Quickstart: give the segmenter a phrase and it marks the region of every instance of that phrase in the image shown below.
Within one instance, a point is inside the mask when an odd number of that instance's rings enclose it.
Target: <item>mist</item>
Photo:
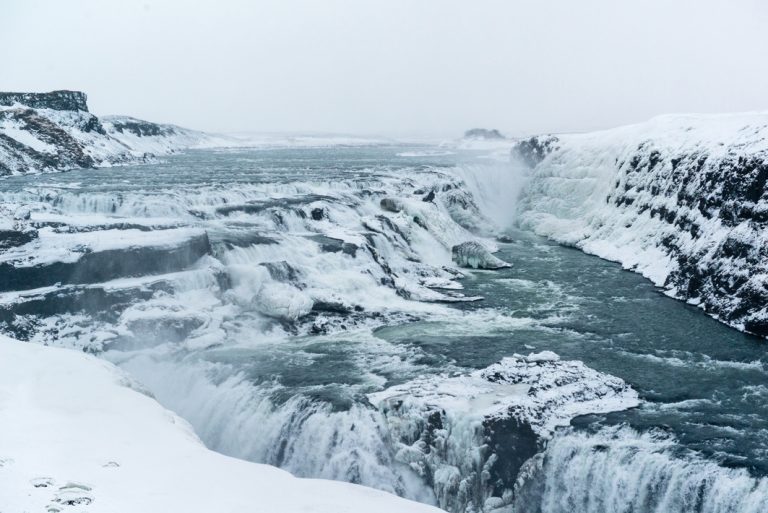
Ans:
[[[5,0],[0,35],[0,90],[39,91],[70,89],[87,91],[91,110],[97,114],[123,114],[211,131],[328,132],[369,134],[455,136],[472,127],[494,127],[511,136],[540,132],[581,131],[640,121],[661,113],[749,111],[767,109],[768,71],[764,61],[768,47],[768,5],[758,0],[613,2],[600,0],[531,2],[487,1],[377,1],[243,0],[184,2],[180,0],[129,2],[86,0],[74,2]]]

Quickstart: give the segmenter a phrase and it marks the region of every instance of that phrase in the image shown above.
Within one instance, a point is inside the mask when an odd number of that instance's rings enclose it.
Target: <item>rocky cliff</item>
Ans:
[[[77,91],[59,90],[46,93],[30,93],[8,92],[0,92],[0,106],[13,106],[17,104],[36,109],[50,109],[64,111],[81,111],[88,112],[87,101],[87,94]]]
[[[225,140],[172,125],[163,125],[125,117],[108,117],[103,121],[88,111],[85,93],[73,91],[55,91],[48,93],[0,93],[0,176],[41,172],[53,172],[79,168],[87,168],[146,162],[156,155],[161,155],[192,147],[227,144]]]
[[[532,168],[530,179],[520,203],[520,223],[543,235],[622,264],[647,276],[671,295],[697,306],[735,328],[768,337],[768,112],[739,115],[703,116],[663,116],[642,124],[586,134],[535,137],[517,144],[513,152]]]

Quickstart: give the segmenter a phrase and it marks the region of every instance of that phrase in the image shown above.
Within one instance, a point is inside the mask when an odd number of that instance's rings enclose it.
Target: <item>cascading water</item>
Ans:
[[[545,452],[529,463],[528,475],[521,485],[514,512],[535,513],[561,513],[577,511],[587,513],[607,512],[626,513],[634,512],[665,513],[691,512],[714,513],[736,512],[745,513],[765,512],[768,489],[768,478],[756,479],[743,469],[727,469],[684,452],[668,433],[651,431],[641,434],[625,427],[613,427],[593,434],[582,432],[566,432],[554,437]]]
[[[767,497],[762,459],[768,446],[765,349],[757,342],[658,294],[642,279],[606,262],[517,231],[511,243],[498,243],[491,236],[511,223],[524,175],[516,165],[479,155],[396,147],[204,151],[175,156],[154,167],[123,168],[8,180],[0,195],[7,206],[28,207],[33,213],[22,231],[31,238],[12,250],[14,268],[40,283],[33,290],[9,289],[0,297],[2,330],[25,340],[83,348],[117,363],[144,384],[165,405],[187,418],[207,445],[226,454],[276,465],[302,476],[338,479],[365,484],[456,511],[637,511],[736,512]],[[512,355],[553,351],[570,360],[581,360],[603,373],[561,409],[584,403],[613,375],[624,378],[643,398],[640,408],[620,415],[597,415],[604,428],[579,428],[548,438],[523,422],[467,416],[466,411],[376,404],[371,395],[397,386],[468,375]],[[514,266],[493,272],[460,270],[451,259],[452,246],[474,240]],[[489,399],[461,387],[449,390],[459,405],[486,406],[511,390],[494,383]],[[110,262],[110,280],[101,282],[78,267],[97,258]],[[676,437],[659,438],[649,432],[658,424],[668,425]],[[96,243],[106,231],[124,236],[108,247]],[[56,276],[33,262],[65,262]],[[545,451],[529,462],[516,485],[518,466],[537,451]],[[725,469],[720,461],[740,462],[742,469]],[[144,273],[132,263],[138,258],[152,269]],[[587,475],[571,474],[578,467],[592,469]],[[687,388],[674,381],[683,374]],[[701,334],[694,344],[688,332]]]

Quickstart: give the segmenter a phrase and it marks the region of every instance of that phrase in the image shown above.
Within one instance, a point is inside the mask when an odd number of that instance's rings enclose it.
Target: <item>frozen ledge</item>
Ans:
[[[79,352],[24,343],[0,336],[0,491],[0,511],[69,511],[74,504],[78,512],[150,513],[175,511],[217,513],[252,511],[287,512],[437,512],[435,508],[405,500],[386,493],[346,483],[298,478],[276,468],[247,462],[218,454],[205,448],[185,421],[162,407],[112,365]]]
[[[624,410],[639,405],[638,394],[621,379],[589,368],[580,361],[563,361],[553,352],[546,351],[526,356],[514,355],[488,367],[462,376],[437,376],[425,377],[369,395],[369,399],[386,417],[392,439],[396,447],[396,459],[410,466],[432,486],[440,507],[449,511],[492,511],[509,507],[514,497],[514,485],[525,463],[542,450],[558,426],[567,426],[573,418],[582,415]]]

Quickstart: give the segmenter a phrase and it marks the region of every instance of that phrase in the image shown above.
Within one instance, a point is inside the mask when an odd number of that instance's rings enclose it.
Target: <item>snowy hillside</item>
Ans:
[[[30,173],[59,171],[76,168],[86,168],[144,161],[148,156],[132,152],[122,143],[106,134],[98,118],[86,111],[78,110],[67,111],[45,108],[35,109],[20,105],[9,107],[0,107],[0,176]]]
[[[132,150],[138,152],[151,153],[157,155],[169,154],[186,148],[208,148],[234,145],[239,141],[221,136],[217,136],[169,124],[159,124],[125,116],[103,116],[101,120],[108,135],[119,141]]]
[[[736,328],[768,337],[768,182],[768,112],[733,115],[682,115],[658,117],[646,123],[593,133],[537,137],[518,143],[513,152],[534,169],[519,206],[519,223],[559,242],[573,245],[601,257],[621,262],[625,267],[640,272],[675,297],[686,300]]]
[[[153,157],[189,148],[232,145],[233,141],[223,137],[214,136],[172,125],[157,124],[128,117],[106,117],[102,120],[88,112],[85,93],[71,91],[56,91],[49,93],[0,93],[0,176],[59,171],[78,168],[106,167],[114,165],[150,162]]]
[[[185,421],[163,408],[125,375],[110,364],[79,352],[20,342],[0,336],[0,491],[0,511],[16,512],[31,511],[68,512],[73,505],[78,512],[237,512],[248,511],[336,513],[341,512],[438,512],[435,508],[402,499],[386,493],[346,483],[296,478],[272,466],[255,464],[217,454],[205,448]]]

